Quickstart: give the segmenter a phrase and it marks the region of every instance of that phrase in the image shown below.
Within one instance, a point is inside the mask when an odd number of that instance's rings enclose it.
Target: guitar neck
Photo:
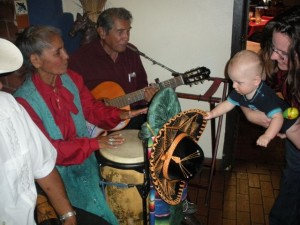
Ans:
[[[144,89],[142,89],[113,99],[107,100],[105,101],[107,105],[116,107],[121,108],[125,106],[129,105],[142,100],[144,99]],[[164,81],[158,84],[154,84],[151,86],[154,86],[160,89],[163,88],[169,87],[174,88],[183,84],[184,84],[182,77],[183,76],[177,76],[177,77]]]

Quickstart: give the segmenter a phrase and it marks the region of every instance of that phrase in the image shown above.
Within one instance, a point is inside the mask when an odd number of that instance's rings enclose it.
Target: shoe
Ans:
[[[183,202],[183,213],[186,214],[192,214],[198,211],[197,205],[191,202],[189,202],[186,198]]]
[[[184,220],[182,220],[180,225],[204,225],[199,221],[198,221],[196,217],[194,215],[188,214],[186,216],[185,214],[183,219]]]

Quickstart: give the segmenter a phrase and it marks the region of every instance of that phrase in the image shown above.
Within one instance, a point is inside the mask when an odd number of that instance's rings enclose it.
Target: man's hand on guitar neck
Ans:
[[[159,89],[157,87],[153,86],[149,85],[151,86],[147,86],[149,87],[144,88],[144,97],[145,101],[150,102],[155,94],[156,94]]]
[[[148,108],[142,108],[144,109],[133,110],[125,111],[125,110],[120,113],[120,119],[125,120],[130,119],[139,115],[143,114],[147,114]]]

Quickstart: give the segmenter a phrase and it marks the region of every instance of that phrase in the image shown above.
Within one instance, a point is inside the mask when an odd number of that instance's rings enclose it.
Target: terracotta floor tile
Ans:
[[[249,184],[248,180],[240,179],[238,179],[237,192],[237,194],[248,195],[249,193],[249,189],[248,182]]]
[[[234,201],[226,201],[225,199],[223,209],[223,218],[230,219],[236,219],[236,202]]]
[[[271,182],[267,182],[261,181],[261,192],[262,196],[270,197],[274,197],[273,188],[273,187]]]
[[[236,186],[226,186],[224,192],[224,200],[232,201],[236,201],[236,198],[237,190]]]
[[[237,225],[251,225],[250,214],[249,212],[237,212]]]
[[[260,181],[271,181],[271,178],[269,174],[260,174],[259,177]]]
[[[222,210],[211,209],[210,211],[210,215],[208,221],[208,225],[211,225],[222,224]]]
[[[248,180],[248,173],[244,172],[236,172],[236,175],[237,179]]]
[[[250,204],[262,204],[262,202],[261,189],[257,188],[249,188],[249,193],[250,199],[249,197]]]
[[[250,173],[248,174],[249,180],[249,187],[258,187],[256,188],[260,187],[259,175],[258,174]]]
[[[275,199],[271,197],[263,197],[263,204],[264,212],[265,214],[269,214],[270,211],[274,203]]]
[[[223,192],[224,188],[224,174],[220,173],[216,173],[218,174],[215,174],[212,186],[212,191],[216,191]]]
[[[223,193],[221,192],[212,192],[210,202],[210,209],[222,209],[223,205]]]
[[[249,200],[249,195],[245,195],[237,194],[237,211],[239,212],[241,211],[248,212],[250,211]]]
[[[252,204],[250,204],[250,211],[251,219],[252,223],[259,223],[264,224],[265,222],[264,218],[264,214],[262,205]]]
[[[237,220],[223,219],[223,225],[238,225],[236,221]]]
[[[224,182],[225,186],[232,186],[236,185],[236,178],[237,180],[236,173],[234,172],[230,173],[228,173],[225,175],[225,179]]]

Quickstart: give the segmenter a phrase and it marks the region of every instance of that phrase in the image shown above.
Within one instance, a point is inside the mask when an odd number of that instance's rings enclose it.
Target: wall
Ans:
[[[134,19],[132,25],[131,40],[141,51],[151,58],[176,71],[181,73],[199,66],[204,66],[210,69],[212,77],[224,77],[224,68],[226,63],[230,56],[232,28],[233,0],[227,0],[225,5],[224,0],[191,0],[187,1],[181,0],[153,0],[149,1],[137,0],[108,0],[105,7],[124,7],[131,11]],[[171,73],[146,59],[142,58],[145,67],[149,77],[149,81],[154,83],[154,79],[158,78],[162,81],[172,78]],[[211,82],[206,81],[201,84],[189,86],[180,86],[175,91],[198,94],[203,94]],[[199,143],[205,152],[206,157],[211,157],[210,129],[209,122]],[[208,104],[191,100],[180,100],[183,109],[198,108],[204,110],[208,110]],[[82,9],[78,5],[76,1],[63,0],[64,7],[64,11],[72,12],[75,16],[76,12],[82,13]],[[222,158],[222,154],[224,131],[224,125],[218,154],[218,158]]]

